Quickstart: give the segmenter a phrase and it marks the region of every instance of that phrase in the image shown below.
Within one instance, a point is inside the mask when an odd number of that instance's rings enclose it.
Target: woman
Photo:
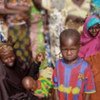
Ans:
[[[28,75],[30,69],[29,65],[28,67],[25,63],[23,63],[17,59],[16,59],[15,55],[13,51],[13,49],[9,44],[5,43],[0,43],[0,100],[22,100],[22,99],[26,100],[30,99],[31,100],[37,100],[37,96],[36,98],[35,96],[30,94],[31,93],[26,93],[26,92],[22,86],[21,82],[24,77]]]
[[[94,78],[96,86],[96,93],[92,94],[91,99],[92,100],[99,100],[100,90],[100,18],[96,17],[98,16],[92,15],[94,16],[90,16],[86,19],[83,30],[83,34],[81,36],[81,46],[80,50],[79,55],[80,56],[87,60],[91,65],[94,75]]]
[[[27,0],[26,4],[24,0],[10,0],[12,1],[8,1],[7,4],[8,9],[13,9],[17,11],[19,11],[19,13],[12,14],[8,14],[7,17],[7,21],[9,29],[8,30],[8,42],[11,43],[15,51],[15,55],[27,65],[29,65],[29,64],[31,61],[32,56],[31,58],[32,53],[31,55],[30,44],[30,40],[29,33],[30,35],[29,26],[29,15],[31,4],[30,0]],[[20,9],[22,10],[19,10]]]

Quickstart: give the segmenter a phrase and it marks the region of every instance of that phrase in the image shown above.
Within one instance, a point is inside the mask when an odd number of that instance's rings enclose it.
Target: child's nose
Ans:
[[[72,54],[71,50],[67,50],[67,54],[70,55]]]

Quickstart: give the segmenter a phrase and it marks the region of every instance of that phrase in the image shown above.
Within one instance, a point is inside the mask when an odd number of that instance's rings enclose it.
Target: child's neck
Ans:
[[[78,57],[75,59],[70,61],[66,61],[65,59],[66,64],[67,64],[71,65],[76,63],[77,62],[79,58]]]

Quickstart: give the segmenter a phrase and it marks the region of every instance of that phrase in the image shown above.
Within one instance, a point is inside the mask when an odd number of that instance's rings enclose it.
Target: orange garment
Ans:
[[[98,53],[94,55],[89,57],[86,59],[91,65],[94,75],[94,79],[96,87],[96,93],[92,94],[91,95],[91,99],[89,100],[100,100],[100,52],[98,52]]]

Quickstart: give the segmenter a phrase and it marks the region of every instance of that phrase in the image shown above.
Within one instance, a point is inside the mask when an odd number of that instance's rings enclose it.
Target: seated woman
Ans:
[[[5,43],[0,43],[0,100],[15,100],[13,99],[15,95],[17,99],[18,97],[19,96],[15,94],[25,93],[25,91],[23,87],[22,86],[21,82],[24,76],[25,77],[27,75],[28,75],[30,68],[30,66],[24,65],[26,64],[22,62],[17,59],[16,58],[15,53],[14,55],[13,49],[9,44]],[[17,100],[21,100],[23,99],[19,99]],[[23,100],[27,100],[29,99],[25,99]],[[27,98],[27,93],[26,96]]]
[[[23,77],[25,78],[22,80],[23,87],[28,91],[31,91],[34,95],[41,99],[44,98],[48,98],[50,90],[53,88],[53,84],[52,83],[50,75],[51,76],[52,76],[52,72],[53,72],[52,68],[51,68],[47,67],[49,68],[44,69],[44,73],[43,70],[41,75],[40,73],[39,79],[37,81],[35,80],[30,76]]]
[[[33,64],[34,66],[32,69],[31,67],[31,71],[30,76],[27,76],[23,78],[22,83],[23,87],[28,91],[31,91],[36,97],[37,95],[37,97],[42,99],[43,98],[47,98],[49,95],[50,90],[53,88],[52,79],[51,81],[52,77],[53,69],[51,67],[47,67],[45,63],[43,66],[43,64],[45,60],[44,53],[40,52],[41,53],[38,53],[35,60]],[[38,62],[41,64],[40,66],[37,66]],[[42,69],[41,70],[41,65],[42,65]],[[33,77],[36,76],[37,73],[37,77]],[[45,67],[46,68],[43,67],[44,65]]]

